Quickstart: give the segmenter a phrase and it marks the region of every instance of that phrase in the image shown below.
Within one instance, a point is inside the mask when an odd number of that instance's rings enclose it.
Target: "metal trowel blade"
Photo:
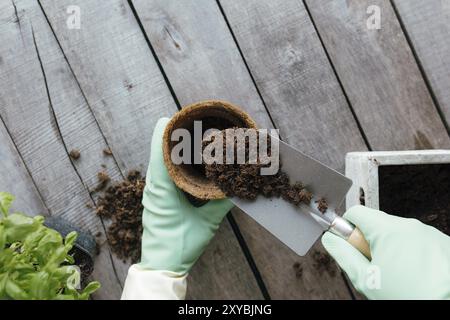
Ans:
[[[313,206],[306,206],[297,207],[280,198],[266,198],[260,195],[253,201],[246,200],[233,197],[231,201],[286,245],[299,255],[304,256],[327,227],[330,225]],[[316,199],[326,198],[329,208],[339,208],[353,182],[345,176],[279,140],[279,147],[282,169],[289,177],[291,182],[301,182],[313,193]]]

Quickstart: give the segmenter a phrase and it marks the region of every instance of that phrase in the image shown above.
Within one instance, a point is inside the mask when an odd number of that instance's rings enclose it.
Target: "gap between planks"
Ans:
[[[260,272],[257,267],[253,257],[245,240],[241,233],[239,227],[229,211],[226,217],[229,222],[244,255],[256,281],[263,297],[267,300],[271,299],[265,284],[263,280]],[[131,0],[127,0],[130,7],[142,33],[162,74],[177,106],[178,110],[183,109],[176,94],[174,89],[171,84],[163,67],[145,30],[133,4]],[[268,112],[268,113],[270,117],[270,113]]]
[[[446,129],[449,136],[450,136],[450,127],[444,114],[444,112],[436,95],[434,91],[429,78],[426,73],[422,63],[418,56],[418,55],[410,36],[406,28],[396,4],[395,4],[394,0],[389,0],[389,1],[398,20],[403,33],[408,44],[415,59],[424,82],[428,90],[436,108],[436,110],[440,117]]]

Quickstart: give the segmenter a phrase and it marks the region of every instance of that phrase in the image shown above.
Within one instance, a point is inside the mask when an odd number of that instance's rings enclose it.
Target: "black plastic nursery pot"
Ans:
[[[75,264],[80,268],[81,274],[81,282],[85,283],[88,277],[92,274],[94,267],[94,260],[97,250],[97,245],[94,237],[89,233],[80,229],[80,228],[74,226],[69,222],[62,218],[58,217],[49,217],[45,219],[44,225],[57,231],[64,237],[69,233],[75,230],[78,234],[75,244],[70,253],[72,254],[75,260]]]

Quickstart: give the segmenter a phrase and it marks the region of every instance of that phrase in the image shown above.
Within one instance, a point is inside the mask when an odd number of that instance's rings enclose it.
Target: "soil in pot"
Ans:
[[[384,166],[379,166],[379,206],[382,211],[404,217],[415,218],[440,230],[450,236],[450,164],[425,164],[423,165],[406,165]]]
[[[256,124],[247,113],[240,108],[232,104],[225,101],[213,100],[208,100],[192,104],[183,108],[176,114],[172,118],[166,126],[163,137],[163,150],[164,160],[170,176],[174,182],[180,189],[189,194],[200,202],[203,200],[221,199],[225,198],[225,194],[213,182],[206,178],[204,167],[200,161],[193,161],[200,164],[195,164],[187,160],[202,160],[196,157],[196,152],[201,153],[201,150],[197,149],[198,145],[202,138],[198,136],[209,129],[216,129],[220,130],[235,127],[256,128]],[[191,151],[195,151],[190,153],[192,158],[188,159],[183,159],[182,163],[178,160],[174,162],[172,153],[176,147],[175,154],[183,156],[183,151],[179,140],[173,140],[173,134],[179,129],[186,129],[191,133]],[[201,124],[201,132],[193,129],[198,129]],[[195,130],[197,134],[192,134]],[[184,140],[184,136],[179,138]]]
[[[70,253],[73,257],[75,261],[75,264],[80,268],[81,276],[81,282],[83,286],[87,283],[88,277],[92,274],[94,266],[93,265],[93,258],[87,253],[79,248],[75,246],[71,251]]]
[[[233,123],[225,119],[213,117],[206,117],[201,119],[202,123],[202,137],[207,130],[212,129],[222,130],[233,127]],[[204,177],[206,173],[205,170],[205,166],[202,164],[195,164],[194,159],[194,155],[195,151],[194,148],[194,144],[192,141],[191,146],[192,147],[191,154],[191,161],[192,165],[188,166],[194,170],[198,173]],[[187,127],[192,136],[194,136],[194,127]]]
[[[111,219],[111,223],[107,231],[107,237],[112,251],[121,259],[125,261],[129,259],[134,263],[140,261],[141,240],[143,228],[142,227],[142,210],[143,212],[142,199],[145,182],[145,177],[141,176],[140,172],[134,170],[129,172],[126,179],[113,184],[105,190],[98,200],[96,212],[99,216]]]
[[[205,173],[207,178],[215,182],[224,193],[229,197],[237,197],[249,200],[255,200],[260,195],[270,198],[273,197],[281,197],[285,200],[297,206],[302,203],[309,204],[313,196],[301,182],[297,182],[291,183],[288,176],[281,169],[282,165],[280,160],[280,168],[276,174],[272,175],[260,175],[261,168],[270,166],[270,163],[263,165],[258,157],[256,164],[249,164],[249,140],[247,137],[245,147],[245,152],[246,158],[244,164],[237,164],[237,145],[235,140],[234,164],[221,164],[215,163],[209,164],[205,164]],[[327,210],[328,206],[325,199],[320,199],[318,205],[319,210],[323,213]],[[223,141],[224,159],[226,155],[226,146],[227,142],[226,135],[226,130],[221,131]],[[268,136],[267,141],[268,153],[270,158],[271,150],[271,140]],[[210,141],[204,141],[203,146],[205,147],[214,140],[214,136]],[[244,129],[243,134],[248,130],[253,129]]]

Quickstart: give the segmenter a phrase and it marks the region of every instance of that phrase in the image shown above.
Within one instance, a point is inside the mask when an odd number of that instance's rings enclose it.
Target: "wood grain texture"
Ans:
[[[220,1],[252,74],[275,123],[280,130],[283,138],[303,151],[336,169],[343,170],[344,165],[343,156],[347,151],[365,149],[364,142],[319,40],[302,2],[297,0],[277,1],[258,1],[254,0],[242,2],[225,0]]]
[[[126,1],[116,0],[95,2],[89,1],[42,1],[43,8],[63,49],[91,109],[113,153],[122,172],[137,168],[144,172],[147,166],[151,135],[156,121],[163,116],[170,116],[178,109],[163,78],[141,31]],[[248,293],[247,284],[234,283],[228,287],[234,273],[239,273],[250,283],[256,283],[235,238],[229,226],[220,228],[217,237],[228,240],[227,246],[222,242],[215,242],[209,246],[205,255],[206,259],[217,250],[223,251],[222,260],[216,260],[228,272],[218,273],[207,263],[201,263],[192,271],[188,289],[198,298],[217,298],[242,294],[247,298],[260,296],[258,291]],[[65,26],[66,17],[65,8],[73,3],[81,8],[82,25],[80,30],[70,30]],[[126,266],[117,270],[121,279],[125,278],[127,270]],[[208,282],[219,283],[223,291],[216,290]]]
[[[239,105],[251,114],[262,128],[274,126],[258,94],[242,58],[218,6],[212,1],[152,1],[134,0],[133,3],[150,41],[181,104],[186,104],[196,100],[214,98],[228,100]],[[335,297],[348,298],[349,296],[340,276],[327,283],[312,271],[307,277],[311,277],[310,288],[291,281],[291,277],[296,275],[292,267],[298,257],[277,240],[270,237],[269,233],[251,219],[239,218],[239,214],[236,210],[240,229],[243,233],[272,298],[304,298],[319,297],[324,298]],[[278,117],[284,119],[291,117],[293,121],[300,121],[299,110],[291,109]],[[364,147],[356,126],[353,121],[356,136],[350,137]],[[262,50],[267,46],[262,41],[255,50]],[[286,120],[279,126],[283,130]],[[251,241],[250,236],[259,240]],[[276,75],[272,81],[276,82]]]
[[[77,80],[74,76],[71,68],[68,64],[62,51],[40,7],[33,1],[28,1],[34,5],[27,10],[30,14],[33,9],[36,15],[33,19],[33,28],[39,31],[34,32],[35,42],[45,74],[52,105],[52,111],[65,147],[67,151],[78,150],[81,155],[79,159],[72,159],[72,163],[83,183],[89,191],[95,204],[100,193],[95,192],[99,182],[97,176],[98,172],[106,172],[112,180],[118,180],[124,176],[118,167],[114,157],[105,156],[103,150],[109,147],[87,102]],[[114,265],[114,270],[120,270],[119,279],[122,286],[129,264],[111,254],[105,232],[99,232],[96,238],[102,249],[112,258]],[[105,230],[111,224],[111,220],[100,220]],[[91,214],[95,216],[95,208],[91,208]],[[120,291],[115,296],[120,297]]]
[[[391,5],[388,0],[343,1],[307,0],[306,2],[328,53],[370,144],[374,150],[394,150],[436,148],[446,148],[450,146],[450,140],[431,98],[413,55]],[[381,11],[381,29],[372,30],[367,29],[366,22],[369,16],[366,12],[368,5],[378,5]]]
[[[134,5],[148,37],[170,82],[181,105],[186,105],[200,100],[215,99],[225,100],[240,106],[250,114],[260,127],[268,128],[273,126],[242,59],[217,5],[213,1],[207,0],[193,1],[153,0],[149,1],[141,0],[133,0]]]
[[[1,42],[8,44],[0,47],[0,53],[3,63],[0,67],[0,83],[3,89],[0,95],[0,113],[29,171],[50,214],[60,216],[77,226],[88,230],[93,234],[101,233],[105,240],[103,225],[99,219],[85,204],[92,204],[92,200],[75,167],[68,156],[67,148],[54,107],[56,103],[73,103],[69,97],[74,93],[70,75],[57,45],[36,1],[24,0],[13,2],[3,2],[0,20],[2,24],[0,35]],[[95,294],[96,298],[116,298],[120,296],[121,290],[112,262],[108,245],[103,243],[100,255],[96,259],[93,277],[101,282],[104,287]],[[24,196],[29,196],[25,187],[22,192]],[[31,205],[35,199],[32,194],[29,200]],[[73,115],[73,109],[66,117]],[[84,128],[82,126],[77,129],[82,132]],[[9,183],[6,188],[13,188]],[[45,48],[42,53],[39,48]],[[52,86],[55,91],[49,91]],[[47,74],[46,67],[50,68]],[[92,130],[87,135],[92,135]],[[27,183],[26,178],[23,183]]]
[[[431,0],[427,1],[411,0],[395,0],[393,2],[399,14],[416,54],[430,84],[439,105],[446,119],[448,125],[450,122],[450,34],[450,1],[446,0]]]
[[[85,0],[69,1],[50,1],[44,0],[40,2],[44,10],[67,58],[105,137],[111,148],[120,168],[125,170],[133,168],[145,172],[148,163],[150,140],[154,126],[160,117],[173,115],[177,108],[166,84],[126,1],[120,0],[94,2]],[[66,25],[67,14],[65,9],[70,5],[76,5],[80,7],[81,29],[68,29]]]
[[[15,200],[12,206],[11,210],[16,211],[23,212],[30,216],[43,215],[47,215],[48,211],[39,194],[34,182],[29,174],[23,161],[13,143],[2,121],[0,121],[0,164],[0,175],[1,187],[0,191],[5,192],[9,192],[15,196]]]
[[[241,250],[235,238],[230,235],[233,234],[229,221],[225,220],[220,227],[208,248],[194,266],[190,274],[190,281],[195,282],[195,286],[188,285],[187,299],[228,299],[233,300],[237,299],[241,300],[256,299],[262,299],[264,298],[254,279],[250,277],[248,273],[248,263],[240,250]],[[222,277],[215,276],[222,273]],[[234,253],[239,250],[239,254]]]

